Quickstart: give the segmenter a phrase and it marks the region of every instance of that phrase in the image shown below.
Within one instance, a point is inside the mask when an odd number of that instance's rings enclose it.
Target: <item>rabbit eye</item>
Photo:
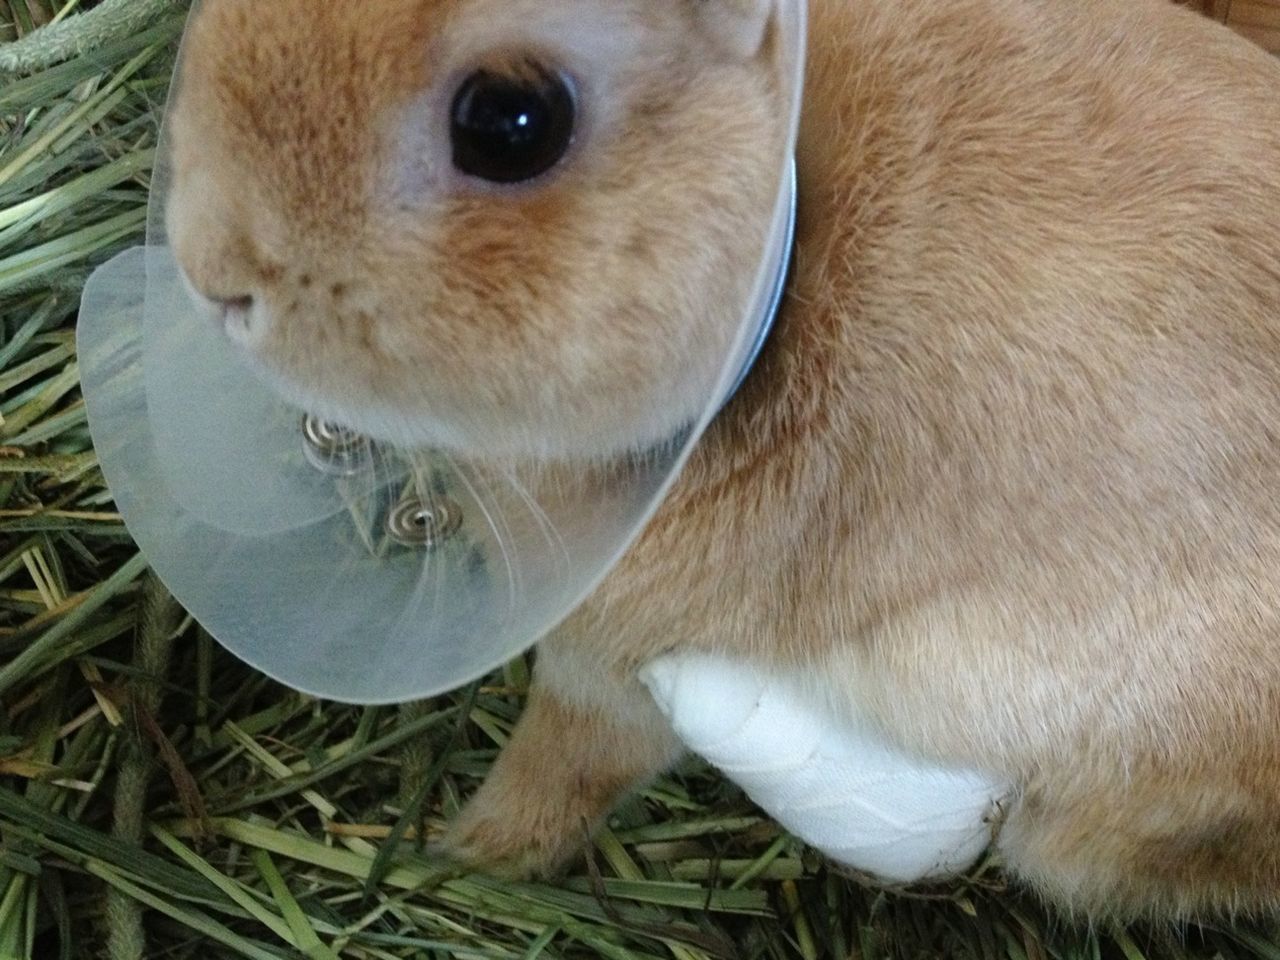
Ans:
[[[552,168],[566,154],[574,135],[576,105],[571,83],[562,73],[535,67],[518,78],[480,69],[468,76],[456,93],[451,106],[452,158],[456,168],[466,174],[497,183],[507,184],[530,180]]]

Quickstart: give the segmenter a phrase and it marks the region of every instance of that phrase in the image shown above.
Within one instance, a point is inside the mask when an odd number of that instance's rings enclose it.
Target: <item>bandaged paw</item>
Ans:
[[[840,863],[896,883],[907,883],[956,873],[971,865],[988,846],[997,803],[1010,789],[998,779],[975,771],[936,767],[896,750],[874,732],[850,722],[841,722],[810,705],[797,686],[783,678],[764,675],[743,662],[707,656],[666,657],[649,664],[640,675],[685,746],[721,770],[787,830]]]

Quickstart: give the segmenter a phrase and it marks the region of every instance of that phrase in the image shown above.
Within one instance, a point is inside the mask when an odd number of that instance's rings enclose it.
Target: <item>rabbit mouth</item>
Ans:
[[[381,368],[360,363],[360,352],[329,349],[318,343],[287,343],[276,339],[282,324],[265,303],[219,301],[200,294],[182,272],[184,283],[198,310],[215,326],[254,375],[289,405],[389,447],[405,451],[437,450],[452,456],[502,462],[602,462],[669,444],[695,427],[700,416],[714,417],[742,387],[766,344],[782,306],[794,255],[798,192],[793,162],[784,185],[785,213],[771,262],[765,265],[756,316],[747,322],[733,357],[729,356],[712,404],[707,403],[709,388],[690,382],[687,397],[669,385],[651,385],[642,397],[620,402],[614,397],[577,398],[572,409],[553,398],[561,395],[544,381],[523,383],[523,403],[500,397],[493,384],[432,371]]]

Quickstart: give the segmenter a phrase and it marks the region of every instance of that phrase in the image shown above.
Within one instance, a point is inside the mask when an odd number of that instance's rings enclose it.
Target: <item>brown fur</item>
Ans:
[[[714,424],[658,517],[598,592],[541,646],[532,704],[486,785],[446,840],[468,860],[547,870],[576,848],[579,821],[599,819],[624,790],[671,762],[672,737],[634,673],[666,650],[720,650],[801,671],[832,709],[869,718],[906,751],[992,771],[1020,785],[997,844],[1012,871],[1063,905],[1089,912],[1175,916],[1280,906],[1280,64],[1225,30],[1159,0],[812,0],[810,66],[800,152],[801,219],[794,279],[779,327],[746,387]],[[374,17],[304,0],[256,6],[253,31],[234,28],[245,0],[209,0],[188,61],[178,118],[176,247],[195,283],[210,292],[251,263],[341,280],[373,343],[356,342],[306,285],[277,282],[334,329],[320,332],[290,314],[260,359],[309,398],[357,416],[381,402],[411,419],[429,402],[512,411],[530,374],[523,355],[572,386],[520,427],[615,437],[625,411],[679,352],[704,355],[675,369],[695,382],[720,341],[684,327],[725,327],[722,304],[742,302],[742,286],[709,278],[759,241],[755,209],[769,170],[738,155],[779,110],[751,31],[688,24],[732,0],[560,0],[565,7],[615,14],[650,59],[609,66],[636,140],[621,150],[605,117],[577,158],[543,188],[506,196],[456,194],[376,219],[373,119],[430,84],[443,37],[463,43],[491,3],[385,0]],[[599,383],[549,346],[550,328],[608,375]],[[425,362],[453,397],[413,393]],[[447,359],[434,367],[415,343],[425,338]],[[200,155],[219,168],[198,191]],[[653,178],[673,154],[679,176]]]
[[[737,266],[766,230],[774,163],[767,143],[780,141],[778,91],[768,71],[732,51],[716,54],[717,23],[693,0],[654,4],[641,0],[567,0],[552,7],[538,0],[389,0],[359,15],[328,0],[294,0],[264,5],[246,0],[208,0],[191,27],[172,130],[175,179],[166,217],[173,246],[195,287],[215,299],[253,295],[264,309],[253,356],[289,396],[322,414],[340,415],[383,439],[509,454],[600,455],[613,443],[644,445],[669,436],[710,389],[753,277]],[[496,188],[459,175],[448,160],[448,108],[458,81],[476,68],[526,70],[529,55],[565,64],[578,79],[582,122],[568,160],[536,185]],[[313,273],[339,285],[310,288],[300,278]]]

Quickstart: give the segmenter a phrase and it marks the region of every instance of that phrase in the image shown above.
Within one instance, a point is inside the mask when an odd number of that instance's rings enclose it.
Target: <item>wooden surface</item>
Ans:
[[[1274,52],[1280,53],[1280,0],[1181,0],[1186,3],[1225,23]]]

